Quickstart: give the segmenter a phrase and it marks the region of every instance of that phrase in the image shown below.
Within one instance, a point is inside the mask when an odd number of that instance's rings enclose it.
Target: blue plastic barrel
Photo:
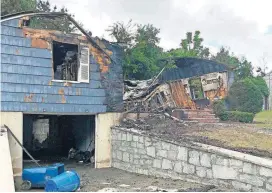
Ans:
[[[73,171],[67,171],[47,181],[45,185],[45,191],[48,192],[72,192],[77,190],[80,186],[80,179],[77,173]]]

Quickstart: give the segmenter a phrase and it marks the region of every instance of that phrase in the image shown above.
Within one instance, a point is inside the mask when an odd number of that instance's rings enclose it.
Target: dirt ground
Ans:
[[[72,170],[76,171],[79,175],[81,180],[81,185],[80,192],[185,192],[194,192],[204,191],[206,192],[233,191],[235,190],[224,189],[216,187],[202,185],[197,183],[188,182],[179,180],[167,179],[160,178],[143,175],[136,174],[113,168],[97,169],[92,168],[87,166],[75,163],[69,163],[65,165],[65,170]],[[29,192],[40,192],[45,191],[42,189],[33,189]],[[33,164],[27,164],[29,165],[24,167],[31,167]]]
[[[225,148],[267,158],[272,158],[272,129],[267,128],[258,126],[255,124],[233,123],[229,122],[219,123],[211,123],[207,124],[199,123],[189,123],[191,122],[181,123],[173,120],[167,117],[162,114],[152,114],[145,118],[140,119],[136,120],[128,119],[124,119],[122,123],[121,122],[121,127],[133,128],[141,130],[147,134],[152,136],[156,136],[161,138],[178,142],[180,141],[193,142],[198,142]]]

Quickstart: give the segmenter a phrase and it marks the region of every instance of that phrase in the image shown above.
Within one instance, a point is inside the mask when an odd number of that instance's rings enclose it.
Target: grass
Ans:
[[[239,148],[254,148],[271,152],[272,154],[272,135],[268,135],[263,133],[252,132],[245,129],[215,129],[217,130],[210,131],[206,131],[193,133],[193,135],[198,136],[204,136],[209,138],[210,139],[217,140],[230,147]]]
[[[265,129],[272,129],[272,111],[263,111],[255,115],[254,121],[255,123],[251,126],[257,129],[249,129],[245,126],[246,127],[232,128],[226,128],[216,129],[208,131],[202,131],[193,133],[194,136],[202,136],[206,137],[211,140],[216,140],[229,147],[237,148],[256,149],[267,151],[272,153],[272,135],[271,135],[264,133],[260,133],[256,130]]]
[[[256,126],[259,128],[268,128],[272,129],[272,111],[263,111],[257,114],[256,115],[254,119],[254,122],[256,122]]]
[[[263,111],[261,112],[256,114],[255,118],[254,119],[255,122],[268,123],[272,124],[272,111]]]

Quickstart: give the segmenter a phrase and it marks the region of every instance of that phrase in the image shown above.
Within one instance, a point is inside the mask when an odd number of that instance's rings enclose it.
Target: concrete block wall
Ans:
[[[179,179],[207,184],[212,184],[243,191],[272,191],[272,161],[241,153],[219,148],[212,148],[212,146],[198,146],[190,144],[178,144],[141,134],[134,130],[130,130],[121,128],[112,128],[112,167],[136,173],[161,177]]]

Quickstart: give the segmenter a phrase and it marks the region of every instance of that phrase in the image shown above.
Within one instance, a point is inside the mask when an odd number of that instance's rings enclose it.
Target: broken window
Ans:
[[[201,79],[199,78],[194,78],[189,80],[190,88],[192,99],[203,99],[205,97],[204,94],[202,87]]]
[[[54,76],[54,80],[60,80],[73,81],[84,82],[88,83],[89,81],[89,50],[87,46],[79,46],[74,44],[70,44],[53,41],[53,62]]]
[[[167,102],[167,100],[166,96],[164,92],[160,92],[161,96],[163,100],[163,102]]]

